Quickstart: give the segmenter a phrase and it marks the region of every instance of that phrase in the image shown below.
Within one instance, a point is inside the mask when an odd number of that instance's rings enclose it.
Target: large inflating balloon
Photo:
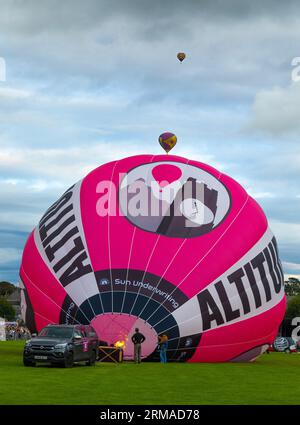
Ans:
[[[100,166],[66,191],[45,213],[27,241],[24,251],[20,272],[22,292],[22,309],[25,320],[31,330],[39,330],[49,323],[71,324],[75,323],[92,324],[96,330],[100,339],[112,344],[125,345],[125,358],[131,358],[133,353],[131,337],[137,326],[146,337],[142,353],[145,360],[158,360],[157,345],[158,335],[165,334],[169,337],[168,361],[216,362],[221,361],[250,361],[262,353],[275,338],[284,314],[286,302],[283,285],[283,277],[276,242],[261,208],[235,180],[205,164],[175,156],[162,156],[141,155],[127,158]]]

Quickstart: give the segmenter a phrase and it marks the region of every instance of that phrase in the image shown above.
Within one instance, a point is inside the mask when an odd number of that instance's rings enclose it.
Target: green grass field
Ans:
[[[273,353],[263,356],[255,363],[189,364],[166,364],[146,363],[138,365],[131,363],[116,364],[99,363],[94,367],[78,365],[71,369],[66,369],[41,365],[35,368],[24,368],[22,362],[22,350],[25,342],[0,342],[0,404],[165,404],[300,404],[300,354],[290,354]]]

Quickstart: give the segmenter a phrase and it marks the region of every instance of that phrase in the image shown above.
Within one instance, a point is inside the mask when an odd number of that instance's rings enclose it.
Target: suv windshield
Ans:
[[[50,326],[52,327],[47,327],[42,330],[42,331],[37,335],[41,337],[56,338],[71,338],[73,334],[73,328],[61,327],[54,327]]]

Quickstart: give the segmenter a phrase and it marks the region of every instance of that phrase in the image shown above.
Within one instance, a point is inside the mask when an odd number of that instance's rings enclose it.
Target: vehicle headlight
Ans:
[[[27,340],[29,341],[26,341],[25,345],[26,347],[30,347],[32,341],[31,340]]]
[[[61,343],[63,344],[59,344],[55,345],[55,349],[65,349],[66,348],[68,344],[66,343]]]

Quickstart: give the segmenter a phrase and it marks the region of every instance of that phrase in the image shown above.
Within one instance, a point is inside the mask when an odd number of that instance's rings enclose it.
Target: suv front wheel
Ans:
[[[27,367],[32,367],[36,366],[36,363],[28,360],[24,358],[23,359],[23,365]]]

